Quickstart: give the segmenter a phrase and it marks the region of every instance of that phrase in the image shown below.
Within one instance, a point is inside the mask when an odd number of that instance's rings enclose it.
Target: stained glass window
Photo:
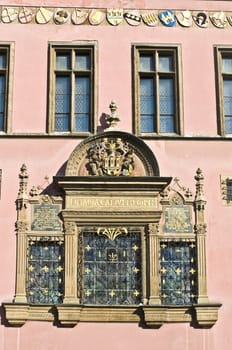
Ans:
[[[52,111],[54,108],[54,116],[50,115],[53,120],[51,130],[58,132],[88,132],[91,130],[93,122],[91,118],[93,119],[93,98],[94,94],[93,87],[94,75],[93,52],[93,48],[77,47],[60,47],[53,50],[55,56],[54,71],[54,75],[50,75],[54,86],[54,107],[52,102],[50,102],[50,107]]]
[[[157,48],[139,48],[138,53],[138,81],[138,96],[135,96],[139,102],[138,107],[139,115],[138,119],[139,131],[141,133],[155,133],[159,134],[168,133],[174,133],[178,132],[179,126],[178,113],[179,110],[177,98],[178,83],[177,60],[177,50],[173,49]]]
[[[180,305],[196,303],[197,293],[197,279],[196,256],[196,246],[195,241],[178,240],[180,241],[169,241],[161,242],[160,249],[160,269],[161,291],[161,300],[163,304],[171,304]]]
[[[118,305],[137,304],[141,302],[142,295],[141,268],[141,238],[139,232],[131,232],[117,236],[114,240],[103,235],[99,235],[94,232],[82,232],[80,242],[80,247],[83,259],[80,263],[82,272],[79,280],[80,286],[82,303],[89,304],[114,304]]]
[[[63,298],[64,268],[64,249],[62,240],[55,241],[30,239],[28,246],[28,257],[27,280],[27,295],[28,303],[53,303],[51,304],[61,303]]]

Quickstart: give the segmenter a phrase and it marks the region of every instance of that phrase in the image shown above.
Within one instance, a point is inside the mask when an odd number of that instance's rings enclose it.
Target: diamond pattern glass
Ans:
[[[57,76],[56,79],[56,86],[55,107],[55,130],[58,131],[68,131],[69,129],[70,106],[70,77],[64,76]]]
[[[28,303],[46,303],[44,304],[50,303],[54,304],[62,302],[63,294],[63,280],[64,282],[63,274],[64,254],[63,241],[38,241],[30,240],[28,250],[27,289],[27,295]]]
[[[178,242],[169,241],[161,242],[160,250],[161,252],[160,266],[161,282],[161,296],[162,304],[171,304],[180,305],[196,303],[197,291],[196,256],[196,247],[195,242],[178,241]]]
[[[82,263],[83,269],[81,295],[82,302],[86,304],[115,304],[120,305],[135,304],[139,304],[141,300],[141,240],[139,232],[132,232],[125,235],[123,234],[112,240],[105,236],[99,236],[94,232],[83,232],[83,238],[82,247],[84,259]]]
[[[81,77],[77,76],[75,80],[75,130],[78,131],[88,131],[89,129],[89,122],[90,100],[90,81],[89,77]]]
[[[172,55],[159,55],[159,72],[172,72],[173,70],[173,59]]]
[[[6,53],[0,52],[0,69],[6,69]]]
[[[78,54],[77,52],[76,57],[76,63],[75,61],[76,70],[81,71],[91,70],[90,69],[90,55],[88,54]]]
[[[155,109],[154,102],[154,85],[153,78],[141,78],[140,81],[140,105],[141,123],[140,128],[141,126],[141,132],[154,132],[155,127],[154,122],[154,107]]]
[[[140,55],[140,71],[145,72],[149,72],[154,71],[154,59],[153,55]]]
[[[56,69],[59,70],[69,70],[71,67],[71,58],[69,53],[57,53],[56,58]]]
[[[232,58],[228,57],[224,57],[223,59],[222,57],[222,72],[225,73],[230,73],[231,75],[232,71]]]

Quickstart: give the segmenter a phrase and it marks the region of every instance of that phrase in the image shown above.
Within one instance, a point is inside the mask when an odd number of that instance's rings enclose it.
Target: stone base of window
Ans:
[[[66,304],[54,305],[35,305],[15,303],[4,303],[3,306],[5,313],[6,324],[12,326],[21,326],[27,321],[51,321],[56,325],[69,327],[73,327],[79,322],[134,322],[139,323],[142,327],[159,328],[165,323],[186,322],[190,323],[193,327],[210,328],[215,324],[218,318],[218,310],[222,304],[200,304],[188,306],[157,305],[137,306],[98,306]]]

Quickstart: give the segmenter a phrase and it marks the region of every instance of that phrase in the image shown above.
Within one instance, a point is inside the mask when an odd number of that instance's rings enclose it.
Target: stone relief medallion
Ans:
[[[123,20],[123,9],[119,8],[109,8],[111,9],[107,9],[107,14],[106,12],[107,19],[109,23],[115,26],[120,24]]]
[[[124,13],[124,17],[126,21],[129,25],[136,26],[140,25],[141,23],[141,15],[139,11],[137,10],[130,10]]]
[[[172,10],[169,10],[161,12],[158,14],[158,16],[162,24],[169,27],[173,27],[174,26],[176,22],[176,18],[174,12]]]
[[[192,15],[190,11],[189,10],[185,10],[185,11],[178,12],[176,15],[177,20],[180,25],[184,27],[191,27],[193,23]]]
[[[17,10],[13,8],[6,7],[4,8],[3,8],[2,12],[2,16],[1,16],[3,24],[4,23],[10,23],[14,21],[17,17],[18,16],[18,12]]]
[[[78,9],[76,8],[73,12],[71,17],[72,21],[72,23],[76,25],[84,23],[85,21],[88,17],[89,12],[88,10],[84,10]]]
[[[214,13],[213,15],[210,15],[210,19],[214,26],[218,28],[223,29],[227,26],[228,22],[225,14],[222,10],[221,12]]]
[[[45,24],[49,22],[52,18],[53,16],[53,12],[45,8],[41,7],[40,7],[36,14],[36,22],[39,24]]]
[[[193,15],[193,19],[196,25],[202,28],[207,28],[209,24],[208,16],[206,12],[199,12]]]
[[[25,8],[23,8],[19,13],[18,18],[19,22],[25,24],[30,23],[32,20],[34,16],[34,15],[31,9]]]
[[[192,231],[191,216],[190,211],[190,207],[182,205],[170,205],[172,206],[167,206],[165,209],[165,219],[164,232],[167,233],[191,233]]]
[[[57,9],[54,15],[54,21],[55,23],[61,25],[59,24],[63,24],[67,22],[69,18],[69,12],[64,9],[59,9],[61,8]]]
[[[102,23],[106,16],[104,12],[100,10],[96,9],[95,9],[91,10],[91,11],[89,15],[89,23],[93,25],[100,25],[98,24]]]
[[[157,26],[158,24],[158,15],[156,11],[148,11],[150,12],[142,13],[141,16],[143,21],[146,25],[151,26]]]
[[[98,142],[94,144],[88,149],[87,153],[87,157],[88,161],[86,165],[87,170],[89,175],[102,176],[129,176],[133,175],[135,165],[134,156],[134,152],[129,146],[127,142],[123,142],[121,138],[114,139],[105,137]]]

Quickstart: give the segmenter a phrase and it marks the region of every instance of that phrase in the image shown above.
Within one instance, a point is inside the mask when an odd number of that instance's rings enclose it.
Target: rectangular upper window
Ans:
[[[12,87],[12,79],[13,71],[12,67],[13,57],[13,45],[11,44],[2,45],[0,44],[0,132],[8,132],[10,128],[11,105]]]
[[[95,79],[95,45],[55,45],[51,44],[50,49],[50,80],[49,103],[49,132],[62,133],[88,133],[94,131],[95,99],[94,95],[96,90],[94,87]]]
[[[217,74],[217,88],[218,110],[218,126],[219,132],[222,136],[227,135],[232,135],[232,48],[216,48]]]
[[[179,51],[177,47],[172,48],[149,46],[134,46],[134,93],[135,113],[136,117],[135,124],[136,133],[141,135],[181,134],[181,122],[180,117],[181,113],[180,94],[180,85],[178,61]]]

